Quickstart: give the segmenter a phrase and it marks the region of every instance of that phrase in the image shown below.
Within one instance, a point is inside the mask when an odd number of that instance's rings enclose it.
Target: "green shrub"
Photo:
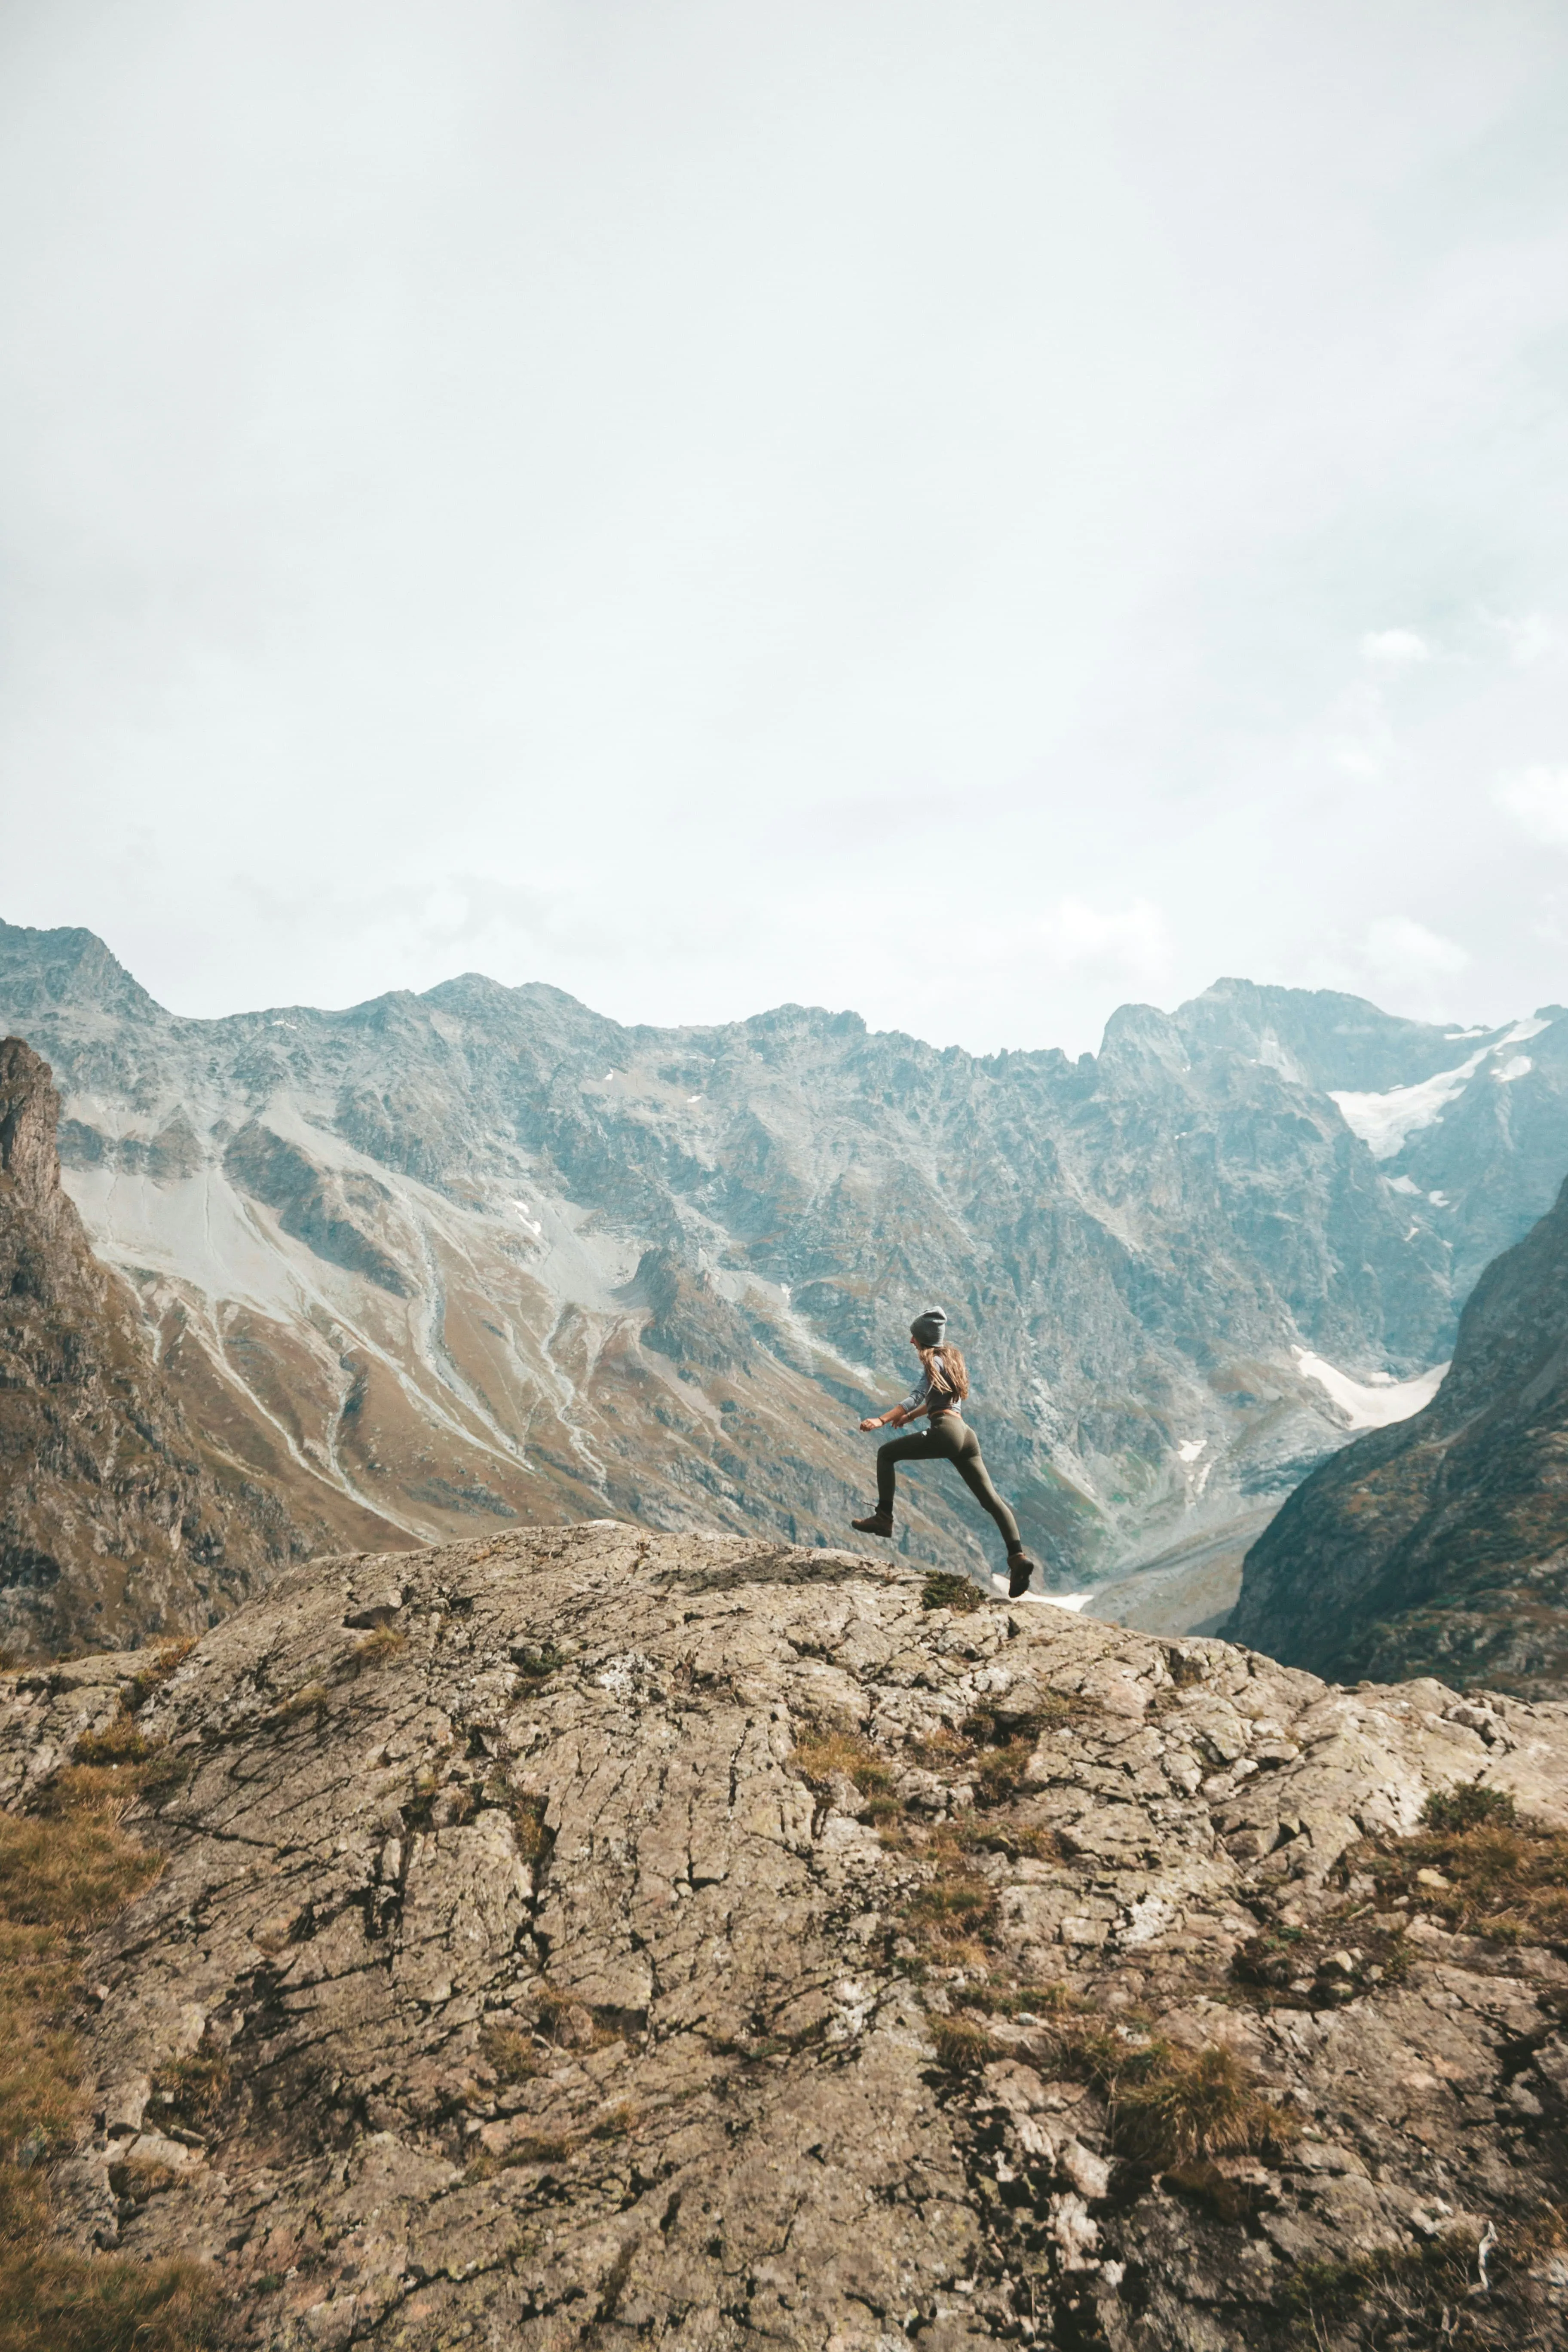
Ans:
[[[938,1571],[928,1574],[922,1582],[921,1607],[927,1611],[948,1609],[960,1612],[969,1612],[983,1606],[986,1597],[971,1579],[960,1574]]]
[[[1514,1799],[1510,1793],[1476,1783],[1467,1783],[1449,1790],[1433,1793],[1426,1801],[1421,1817],[1423,1826],[1436,1832],[1463,1832],[1483,1825],[1499,1824],[1516,1825],[1518,1817]]]

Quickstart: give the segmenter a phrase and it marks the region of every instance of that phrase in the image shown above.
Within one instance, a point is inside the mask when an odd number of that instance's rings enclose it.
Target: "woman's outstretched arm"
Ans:
[[[929,1400],[931,1383],[928,1374],[904,1400],[882,1415],[864,1420],[859,1424],[860,1430],[868,1432],[884,1426],[900,1428],[922,1412]]]

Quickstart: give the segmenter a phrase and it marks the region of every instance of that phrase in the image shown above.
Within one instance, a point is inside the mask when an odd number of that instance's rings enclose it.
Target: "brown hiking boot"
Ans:
[[[1027,1592],[1037,1565],[1026,1551],[1021,1549],[1008,1553],[1009,1588],[1009,1598],[1018,1598]]]
[[[857,1531],[886,1538],[891,1537],[893,1530],[892,1512],[878,1509],[869,1517],[854,1520],[850,1523]]]

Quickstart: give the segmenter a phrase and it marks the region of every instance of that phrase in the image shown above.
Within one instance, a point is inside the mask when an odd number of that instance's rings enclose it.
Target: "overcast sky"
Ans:
[[[804,999],[967,1046],[1092,1045],[1117,1002],[1175,1003],[1221,973],[1357,990],[1418,1015],[1489,1021],[1568,995],[1568,9],[1558,0],[5,0],[0,10],[0,756],[5,819],[0,917],[94,928],[163,1003],[187,1013],[351,1000],[468,971],[553,982],[621,1019],[707,1021]]]

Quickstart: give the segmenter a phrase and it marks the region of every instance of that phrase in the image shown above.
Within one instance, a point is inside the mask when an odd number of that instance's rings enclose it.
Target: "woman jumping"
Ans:
[[[878,1506],[870,1517],[851,1521],[857,1530],[884,1538],[892,1536],[897,1463],[903,1461],[939,1458],[952,1462],[975,1497],[994,1520],[1006,1545],[1010,1598],[1017,1598],[1027,1591],[1035,1565],[1022,1544],[1016,1517],[994,1489],[983,1461],[978,1438],[963,1423],[961,1407],[970,1390],[963,1358],[955,1347],[944,1343],[945,1312],[933,1309],[917,1318],[910,1336],[922,1367],[922,1378],[911,1393],[889,1413],[860,1422],[860,1430],[868,1432],[889,1425],[898,1428],[923,1414],[929,1417],[929,1432],[885,1443],[878,1451]]]

